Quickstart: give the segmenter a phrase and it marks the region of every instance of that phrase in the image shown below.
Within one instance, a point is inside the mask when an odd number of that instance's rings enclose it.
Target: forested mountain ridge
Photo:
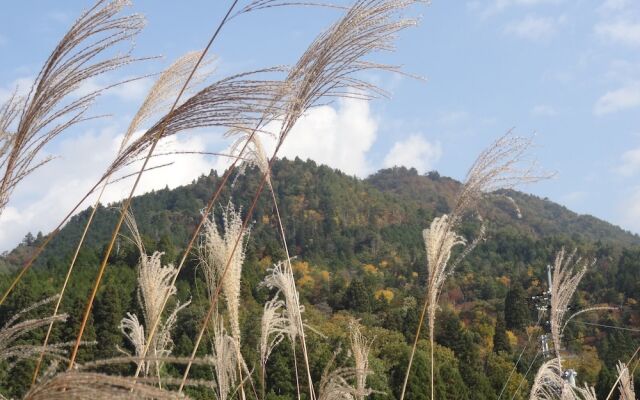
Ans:
[[[619,307],[612,311],[585,314],[567,326],[565,334],[567,364],[579,370],[579,381],[591,383],[600,391],[608,391],[615,379],[615,362],[631,355],[640,342],[636,333],[597,326],[638,327],[640,319],[640,238],[612,225],[589,216],[581,216],[547,200],[510,190],[490,196],[478,206],[487,227],[487,238],[459,265],[444,286],[436,331],[437,399],[495,400],[506,383],[508,398],[525,399],[532,376],[526,376],[527,365],[538,366],[536,315],[529,298],[546,290],[546,267],[563,245],[597,261],[582,281],[571,307],[576,309],[603,304]],[[362,180],[310,161],[281,159],[273,165],[272,181],[287,237],[307,322],[326,336],[309,334],[313,378],[317,382],[337,348],[346,347],[348,319],[360,318],[368,336],[377,338],[371,357],[371,386],[378,391],[369,398],[386,399],[398,394],[419,317],[427,271],[422,233],[434,217],[448,212],[461,183],[433,172],[423,176],[407,168],[386,169]],[[164,251],[163,262],[177,261],[208,199],[221,179],[214,171],[183,187],[155,191],[135,198],[132,208],[148,251]],[[136,266],[139,255],[124,228],[114,250],[85,338],[98,344],[82,349],[80,361],[117,355],[116,347],[128,347],[117,326],[126,312],[136,310]],[[284,258],[270,194],[264,192],[254,212],[242,276],[243,351],[250,365],[255,354],[259,321],[268,292],[260,283],[273,263]],[[23,307],[57,291],[90,211],[86,210],[72,218],[39,259],[37,266],[27,274],[8,303],[0,307],[0,323]],[[69,314],[69,323],[55,331],[57,342],[73,341],[88,292],[118,214],[117,204],[100,207],[62,305]],[[189,355],[207,302],[201,272],[194,253],[178,278],[178,297],[193,303],[181,314],[175,335],[175,356]],[[270,359],[272,374],[267,377],[267,399],[295,398],[290,348],[279,345]],[[256,169],[248,169],[244,175],[232,176],[233,183],[224,187],[215,215],[219,221],[221,208],[229,202],[241,207],[243,216],[260,181]],[[407,399],[427,399],[429,342],[420,341]],[[38,246],[43,236],[31,237],[3,259],[13,269]],[[7,393],[19,393],[25,388],[19,382],[30,380],[28,363],[10,381]],[[467,216],[460,233],[470,241],[477,235],[480,224],[474,215]],[[208,378],[209,370],[194,368],[193,378]],[[527,347],[512,379],[510,372],[521,350]],[[11,274],[0,275],[0,288],[8,284]],[[335,362],[348,366],[349,357],[343,354]],[[207,398],[196,391],[189,393],[195,398]]]
[[[312,235],[333,234],[333,228],[345,231],[368,227],[380,232],[390,230],[408,223],[420,223],[424,228],[433,217],[448,212],[460,185],[458,181],[439,175],[436,171],[421,176],[413,169],[399,167],[381,170],[365,179],[358,179],[312,161],[290,160],[277,161],[273,169],[273,182],[290,239],[296,238],[303,239],[305,229],[311,229]],[[556,203],[517,191],[502,191],[483,204],[482,215],[496,228],[534,239],[554,236],[574,239],[578,241],[613,243],[626,246],[640,245],[640,237],[589,215],[579,215]],[[156,241],[163,237],[178,245],[186,242],[207,199],[216,187],[218,176],[214,170],[207,176],[202,176],[192,183],[172,190],[164,189],[135,197],[133,209],[142,231]],[[87,209],[72,218],[40,259],[40,265],[50,257],[58,257],[69,252],[79,238],[91,210]],[[87,241],[88,248],[96,248],[107,242],[117,211],[117,204],[100,208]],[[5,267],[16,268],[29,252],[27,242],[37,239],[33,236],[2,258]],[[250,194],[241,192],[240,188],[248,189],[256,185],[251,170],[248,177],[237,178],[234,194],[242,204],[248,204]],[[261,202],[255,215],[255,221],[270,221],[270,200],[267,195]],[[306,257],[318,246],[298,243],[301,257]],[[358,253],[354,242],[353,252]],[[301,225],[312,225],[306,228]]]

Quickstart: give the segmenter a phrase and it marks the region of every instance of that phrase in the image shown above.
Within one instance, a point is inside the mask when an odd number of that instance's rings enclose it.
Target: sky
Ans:
[[[480,151],[511,128],[518,135],[533,137],[535,145],[530,153],[544,170],[555,174],[553,179],[529,185],[521,190],[555,201],[579,213],[590,214],[640,234],[640,3],[636,0],[435,0],[412,8],[407,15],[420,17],[418,26],[400,34],[395,52],[374,57],[375,61],[402,65],[405,72],[423,78],[371,72],[362,77],[391,93],[391,98],[371,101],[338,100],[314,109],[299,121],[281,151],[280,156],[309,158],[363,178],[382,168],[400,165],[416,168],[421,174],[433,170],[461,180]],[[93,184],[115,154],[122,135],[153,82],[152,76],[120,86],[101,96],[92,112],[110,116],[75,127],[53,141],[44,153],[56,158],[21,183],[0,219],[0,251],[14,247],[29,232],[49,232]],[[236,18],[224,28],[212,48],[212,79],[266,67],[293,64],[313,38],[341,15],[338,10],[290,6],[259,11]],[[148,23],[135,42],[134,54],[141,57],[159,56],[89,82],[81,91],[134,77],[157,74],[186,52],[203,48],[228,6],[228,1],[193,0],[188,2],[137,0],[126,12],[143,13]],[[15,91],[26,91],[50,52],[88,2],[30,0],[6,4],[0,17],[0,103]],[[157,161],[173,165],[144,174],[138,193],[185,184],[212,168],[223,169],[227,161],[212,156],[182,155]],[[202,130],[182,134],[161,145],[161,151],[225,151],[231,145],[219,132]],[[107,203],[123,198],[133,182],[125,180],[110,186],[104,198]]]

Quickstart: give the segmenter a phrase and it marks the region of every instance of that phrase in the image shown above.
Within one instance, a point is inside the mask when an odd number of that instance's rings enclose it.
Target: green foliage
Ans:
[[[316,163],[285,159],[274,163],[273,181],[291,253],[308,266],[296,272],[306,322],[326,336],[309,333],[307,340],[312,377],[316,383],[337,348],[342,348],[335,361],[337,367],[349,366],[347,320],[355,315],[375,341],[370,358],[370,386],[379,392],[369,398],[379,400],[398,396],[420,315],[427,271],[421,232],[434,217],[448,211],[459,184],[454,180],[432,173],[426,176],[404,168],[385,169],[362,181]],[[509,201],[488,199],[485,210],[490,236],[461,263],[443,289],[436,327],[436,399],[497,399],[514,365],[513,353],[519,353],[527,340],[527,327],[535,324],[527,298],[546,291],[546,266],[560,247],[578,247],[581,253],[598,258],[598,267],[586,274],[572,308],[603,303],[624,304],[623,310],[606,316],[596,313],[578,317],[566,330],[567,350],[580,361],[583,349],[590,349],[588,356],[607,366],[582,375],[601,390],[608,385],[617,360],[626,360],[639,344],[637,334],[580,324],[588,318],[597,323],[616,326],[631,326],[639,319],[640,239],[598,220],[580,216],[547,201],[519,193],[508,192],[519,204],[524,218],[516,219]],[[198,213],[220,181],[214,172],[176,190],[162,190],[134,198],[133,207],[147,249],[164,251],[163,263],[177,262],[198,219]],[[79,361],[117,355],[116,346],[131,350],[117,328],[126,311],[142,315],[135,300],[137,250],[125,239],[118,240],[83,338],[98,343],[81,347]],[[250,366],[258,365],[256,352],[259,335],[259,320],[265,300],[274,295],[258,285],[271,265],[284,257],[270,197],[265,195],[256,205],[241,288],[242,353]],[[59,289],[88,214],[87,209],[70,220],[0,311],[0,322],[34,302],[54,294]],[[61,311],[69,313],[69,320],[53,330],[54,342],[75,341],[81,317],[106,242],[117,217],[117,210],[101,206],[76,266]],[[198,265],[190,255],[177,281],[179,300],[193,303],[179,314],[173,337],[175,356],[188,356],[209,304]],[[293,352],[287,340],[275,348],[267,367],[265,397],[273,400],[296,398]],[[408,399],[430,399],[429,333],[424,328],[408,384]],[[251,169],[232,186],[222,190],[221,205],[229,199],[246,210],[259,181],[255,170]],[[525,379],[518,393],[514,394],[533,355],[527,353],[508,383],[502,398],[526,399],[530,382]],[[29,384],[30,363],[20,363],[14,371],[3,371],[11,385],[0,390],[15,396]],[[31,237],[0,261],[1,268],[14,269],[32,253],[41,237]],[[302,396],[308,396],[300,344],[296,348]],[[211,379],[211,369],[205,366],[193,366],[192,379]],[[187,392],[195,399],[212,397],[209,389],[191,388]],[[463,222],[462,230],[468,237],[479,228],[472,218]],[[167,372],[176,375],[183,371],[183,365],[170,365]],[[42,330],[24,340],[35,343],[43,339]],[[1,274],[0,288],[6,287],[12,275]],[[209,338],[205,338],[198,354],[203,355],[208,351]],[[35,317],[51,312],[51,307],[33,314]],[[258,367],[254,373],[255,382],[260,383]]]
[[[506,328],[511,330],[516,329],[522,329],[531,323],[531,315],[529,307],[527,303],[527,294],[520,283],[514,283],[506,295],[504,308]]]
[[[506,334],[506,326],[504,318],[501,312],[498,312],[493,339],[493,351],[496,353],[502,352],[511,353],[511,347]]]

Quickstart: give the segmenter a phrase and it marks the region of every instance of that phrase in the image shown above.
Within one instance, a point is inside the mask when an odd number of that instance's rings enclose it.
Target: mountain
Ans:
[[[638,332],[627,328],[640,325],[640,237],[591,216],[579,215],[549,200],[511,190],[490,195],[478,205],[478,214],[465,216],[459,233],[471,242],[480,230],[482,216],[488,236],[459,264],[443,286],[435,333],[437,369],[437,398],[468,400],[495,400],[512,378],[505,392],[509,398],[525,400],[531,380],[526,365],[534,372],[541,362],[535,341],[544,331],[532,299],[546,291],[546,269],[561,248],[576,249],[590,266],[570,306],[570,310],[607,305],[616,308],[581,314],[565,327],[563,338],[567,368],[577,369],[580,383],[587,383],[606,393],[611,386],[617,360],[627,360],[640,343]],[[382,170],[364,180],[310,161],[282,159],[274,163],[272,175],[273,188],[285,230],[306,322],[325,336],[309,333],[308,342],[311,375],[318,383],[328,362],[335,359],[339,366],[351,366],[348,352],[338,351],[349,346],[349,319],[360,319],[366,335],[376,338],[370,357],[372,373],[369,383],[377,391],[368,398],[375,400],[389,399],[400,392],[424,297],[427,272],[422,230],[437,216],[449,212],[461,183],[433,172],[421,176],[414,169],[396,168]],[[200,218],[200,212],[222,179],[214,171],[181,188],[160,190],[133,198],[132,208],[148,252],[163,251],[163,263],[176,263]],[[273,200],[266,191],[257,203],[252,217],[241,284],[242,353],[249,365],[255,366],[263,304],[273,295],[261,283],[272,264],[284,258]],[[118,355],[116,346],[127,347],[117,324],[127,311],[140,313],[136,291],[136,271],[139,255],[124,228],[113,251],[87,327],[86,341],[97,340],[97,347],[82,348],[81,361]],[[70,219],[0,309],[0,326],[25,306],[58,292],[89,214],[89,208]],[[78,326],[79,310],[83,310],[118,214],[118,204],[101,206],[79,257],[61,308],[70,315],[67,324],[53,332],[57,342],[74,341]],[[176,323],[174,356],[190,355],[200,322],[209,305],[196,253],[190,254],[177,282],[177,297],[182,301],[192,300]],[[278,400],[296,397],[291,348],[281,345],[271,355],[265,387],[267,399]],[[245,215],[259,184],[258,170],[248,168],[243,175],[233,177],[223,190],[214,217],[219,224],[222,210],[229,201]],[[429,343],[420,339],[407,398],[426,399]],[[6,272],[14,272],[46,236],[28,236],[21,245],[1,258]],[[20,393],[31,383],[28,364],[7,380],[16,384],[0,392]],[[204,366],[191,374],[194,379],[208,379],[210,372]],[[6,287],[14,274],[0,272],[0,288]],[[193,398],[212,398],[210,393],[189,390]],[[181,366],[169,367],[166,373],[178,376]],[[452,259],[462,250],[457,246]],[[635,380],[640,382],[640,368]]]
[[[394,231],[407,229],[417,236],[411,242],[420,241],[420,232],[434,216],[448,212],[461,185],[454,179],[440,176],[436,171],[421,176],[416,170],[399,167],[381,170],[366,179],[358,179],[326,166],[307,161],[282,159],[274,165],[272,179],[286,230],[300,257],[320,260],[335,246],[339,247],[336,261],[349,262],[352,257],[361,258],[364,248],[372,245],[373,237]],[[482,206],[482,215],[496,234],[506,232],[534,240],[551,237],[566,238],[579,242],[613,243],[624,246],[640,245],[640,236],[589,215],[580,215],[546,199],[510,190],[493,195]],[[208,176],[202,176],[192,183],[172,190],[164,189],[136,197],[132,208],[142,232],[152,239],[169,238],[179,248],[186,243],[198,220],[200,211],[220,180],[213,170]],[[40,258],[38,265],[42,265],[50,258],[68,257],[79,239],[90,212],[89,208],[72,218]],[[86,242],[87,248],[96,249],[107,243],[117,216],[117,204],[100,207]],[[270,196],[263,195],[256,209],[254,230],[273,241],[278,239],[271,234],[275,229]],[[256,171],[248,171],[248,175],[235,180],[233,193],[234,201],[247,208],[257,185]],[[26,239],[22,244],[2,258],[5,268],[15,268],[23,262],[36,239]],[[336,243],[314,243],[314,237],[333,237]],[[220,204],[229,200],[230,191],[225,189]]]

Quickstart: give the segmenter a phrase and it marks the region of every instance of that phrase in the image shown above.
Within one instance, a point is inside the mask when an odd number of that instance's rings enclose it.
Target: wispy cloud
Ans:
[[[594,114],[597,116],[601,116],[628,109],[640,107],[640,82],[636,81],[614,90],[609,91],[598,99],[594,107]]]
[[[536,116],[549,117],[558,115],[558,114],[557,110],[553,107],[549,105],[544,104],[541,104],[534,106],[531,111],[532,116]]]
[[[595,28],[596,34],[607,41],[630,46],[640,46],[640,21],[620,20],[615,21],[603,22],[597,24]]]
[[[621,175],[629,177],[634,175],[640,172],[640,148],[637,148],[624,152],[621,157],[621,161],[620,165],[615,168],[615,172]]]
[[[618,212],[621,217],[621,225],[636,232],[640,232],[640,187],[636,187],[631,192],[618,206]]]
[[[513,21],[507,24],[504,29],[504,33],[508,35],[512,35],[522,39],[533,41],[546,41],[553,37],[558,31],[561,24],[565,22],[565,17],[542,17],[530,15],[522,19]]]
[[[417,135],[411,135],[405,140],[396,142],[386,156],[383,163],[384,167],[402,166],[415,168],[420,172],[425,172],[433,169],[434,165],[440,158],[442,154],[441,146],[438,142],[434,143],[429,142],[421,136]]]

